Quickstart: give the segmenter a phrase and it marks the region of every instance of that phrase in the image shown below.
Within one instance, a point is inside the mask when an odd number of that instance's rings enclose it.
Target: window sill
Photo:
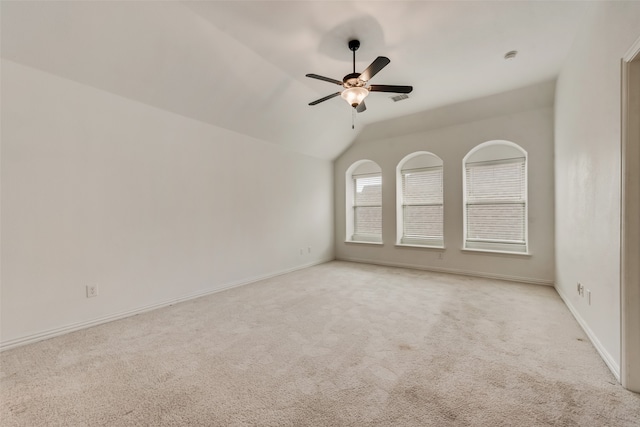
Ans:
[[[440,251],[446,250],[444,246],[425,245],[413,244],[408,244],[398,243],[394,245],[397,247],[405,247],[414,248],[429,249],[442,250]]]
[[[383,242],[363,241],[349,240],[345,240],[344,243],[351,244],[358,244],[371,245],[375,245],[382,246],[383,244]]]
[[[478,249],[462,248],[461,251],[464,252],[469,252],[484,253],[493,254],[504,255],[517,256],[530,257],[533,255],[529,252],[517,252],[505,251],[485,249]]]

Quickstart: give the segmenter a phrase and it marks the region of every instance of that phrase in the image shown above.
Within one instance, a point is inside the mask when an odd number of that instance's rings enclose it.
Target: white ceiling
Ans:
[[[207,1],[185,2],[161,1],[19,2],[2,1],[2,57],[163,109],[274,143],[312,156],[333,159],[348,147],[365,125],[556,78],[589,2],[570,1],[483,1],[461,2],[402,1],[348,2],[326,1]],[[305,77],[305,73],[315,73],[339,80],[353,69],[347,41],[356,37],[363,43],[357,53],[356,70],[362,72],[376,56],[388,56],[392,62],[370,81],[374,84],[414,85],[409,99],[395,104],[387,93],[372,93],[367,99],[368,110],[356,117],[356,131],[351,130],[351,108],[339,97],[311,107],[308,102],[340,90],[338,86]],[[515,61],[505,61],[502,56],[511,49],[520,51]]]

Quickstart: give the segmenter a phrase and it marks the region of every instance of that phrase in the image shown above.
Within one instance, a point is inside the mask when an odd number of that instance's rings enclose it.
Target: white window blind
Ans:
[[[443,246],[443,167],[435,167],[402,171],[402,183],[403,235],[401,243]]]
[[[381,174],[369,174],[365,175],[353,175],[354,189],[354,231],[353,240],[370,241],[381,241],[382,229],[382,189]]]
[[[506,160],[470,163],[465,164],[466,180],[466,248],[481,248],[498,249],[519,252],[526,252],[526,211],[527,207],[526,194],[526,167],[525,158],[519,158]]]

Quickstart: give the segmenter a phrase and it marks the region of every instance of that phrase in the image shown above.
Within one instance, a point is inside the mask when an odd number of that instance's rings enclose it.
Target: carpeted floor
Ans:
[[[625,391],[612,376],[553,288],[342,262],[333,262],[1,353],[0,425],[5,426],[382,426],[640,426],[640,395]]]

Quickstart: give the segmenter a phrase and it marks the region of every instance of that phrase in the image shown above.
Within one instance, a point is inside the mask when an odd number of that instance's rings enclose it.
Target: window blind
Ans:
[[[354,186],[354,240],[380,240],[382,233],[382,189],[381,174],[372,174],[370,175],[361,175],[353,176]]]
[[[443,245],[443,167],[434,167],[429,168],[408,170],[402,170],[402,184],[403,232],[402,243],[409,243]]]
[[[466,225],[467,247],[473,247],[474,242],[518,246],[513,250],[526,251],[526,170],[525,157],[500,161],[469,163],[465,164],[466,180]]]

